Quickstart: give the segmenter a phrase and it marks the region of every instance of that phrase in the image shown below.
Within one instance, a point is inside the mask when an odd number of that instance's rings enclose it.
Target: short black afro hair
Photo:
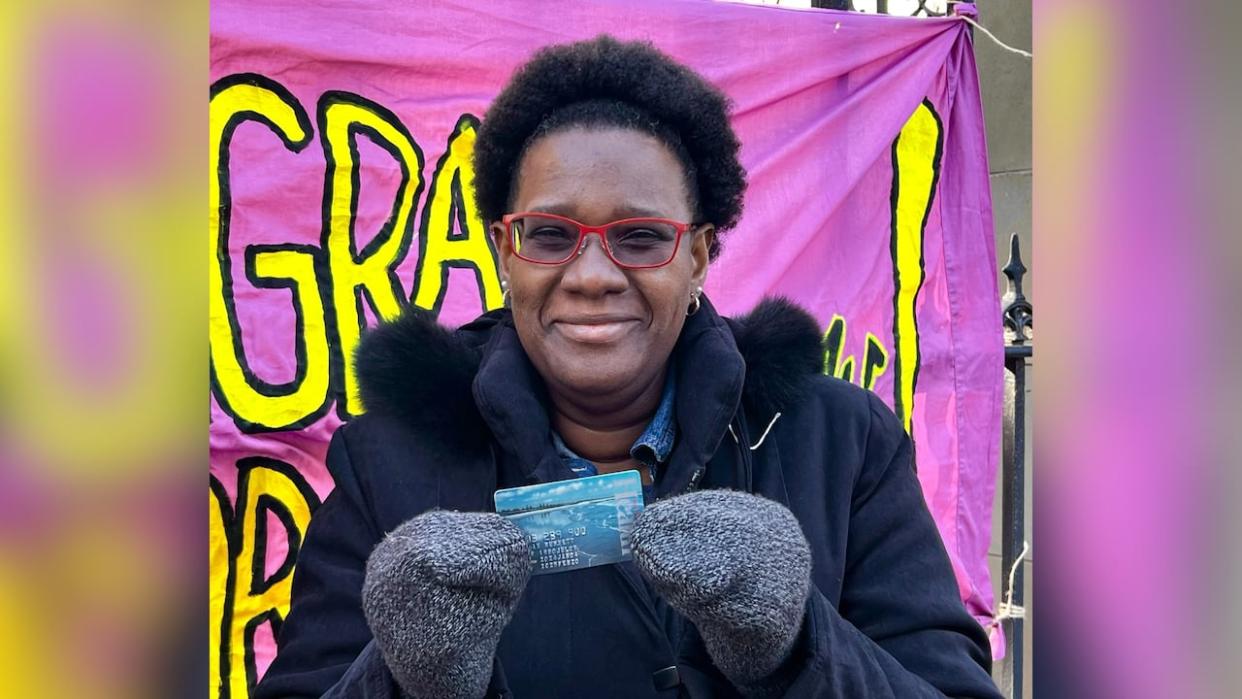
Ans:
[[[474,153],[476,203],[485,222],[497,221],[506,213],[515,189],[512,181],[525,150],[539,136],[576,126],[614,126],[635,129],[652,135],[668,145],[683,165],[697,223],[713,223],[718,231],[709,254],[714,260],[720,249],[720,233],[736,225],[741,214],[747,176],[738,159],[739,144],[728,119],[729,99],[702,77],[645,42],[622,42],[603,34],[595,39],[543,48],[514,75],[489,108],[480,127]]]

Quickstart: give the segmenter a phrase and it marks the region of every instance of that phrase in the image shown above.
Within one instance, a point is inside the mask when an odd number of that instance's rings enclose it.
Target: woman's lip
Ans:
[[[637,321],[633,319],[607,320],[599,321],[595,320],[578,322],[564,320],[553,323],[559,332],[572,341],[591,344],[602,344],[614,342],[626,334]]]

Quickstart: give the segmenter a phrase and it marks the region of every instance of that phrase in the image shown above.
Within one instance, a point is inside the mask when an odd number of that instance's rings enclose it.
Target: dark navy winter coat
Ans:
[[[823,375],[818,324],[808,314],[782,301],[769,301],[737,321],[720,317],[708,303],[688,319],[676,347],[678,441],[653,487],[659,499],[705,487],[749,490],[787,505],[797,517],[814,553],[813,586],[796,650],[782,670],[795,678],[789,697],[1000,697],[989,675],[990,657],[986,635],[961,604],[951,567],[912,468],[910,441],[893,413],[871,392]],[[574,477],[554,450],[542,383],[523,351],[508,313],[502,309],[450,333],[414,311],[367,334],[355,360],[368,413],[342,427],[332,439],[327,460],[336,488],[313,516],[297,560],[290,612],[278,634],[278,654],[257,690],[257,698],[339,696],[396,697],[401,693],[374,644],[360,605],[365,561],[380,538],[409,518],[433,508],[490,512],[495,489]],[[713,665],[695,628],[652,592],[631,563],[532,578],[501,640],[488,697],[735,697],[736,691]]]

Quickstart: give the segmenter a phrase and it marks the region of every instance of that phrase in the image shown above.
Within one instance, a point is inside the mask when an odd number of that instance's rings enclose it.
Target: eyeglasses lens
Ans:
[[[677,235],[675,226],[659,220],[633,219],[607,228],[605,234],[612,257],[622,265],[638,267],[660,265],[669,261],[675,251]],[[554,219],[529,216],[513,220],[511,226],[515,251],[521,257],[539,262],[556,263],[568,261],[578,249],[579,229],[570,222]]]

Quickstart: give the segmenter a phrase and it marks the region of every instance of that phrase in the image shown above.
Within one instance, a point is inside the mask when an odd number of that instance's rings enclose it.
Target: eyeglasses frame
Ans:
[[[550,266],[557,266],[566,264],[583,252],[587,235],[596,234],[601,242],[601,247],[609,259],[620,268],[633,270],[654,269],[666,266],[674,260],[679,250],[682,237],[687,231],[695,227],[695,224],[657,217],[632,217],[610,222],[600,226],[589,226],[573,219],[563,216],[540,212],[516,212],[502,216],[501,221],[505,227],[514,255],[525,262]],[[609,246],[605,233],[608,228],[622,224],[645,221],[662,223],[670,225],[674,228],[676,237],[673,250],[668,259],[662,263],[651,265],[631,265],[623,263],[616,259]],[[531,216],[556,220],[576,226],[579,231],[579,237],[576,244],[564,259],[557,261],[547,261],[537,260],[523,256],[515,243],[514,221],[520,218]]]

